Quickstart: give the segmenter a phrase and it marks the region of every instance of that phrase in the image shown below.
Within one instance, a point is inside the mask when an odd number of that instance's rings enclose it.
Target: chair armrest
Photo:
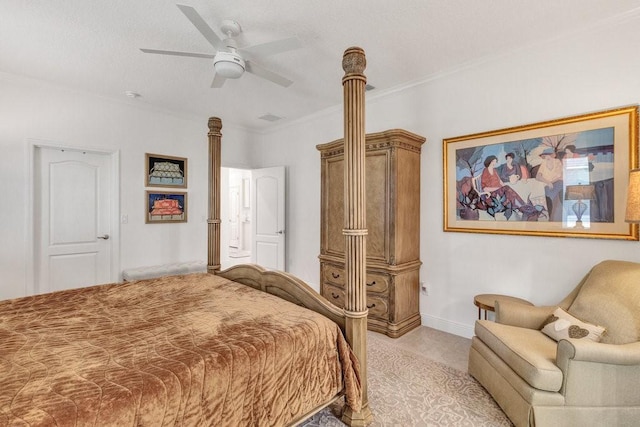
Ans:
[[[531,329],[540,329],[544,321],[552,314],[556,307],[554,306],[533,306],[511,301],[495,301],[495,321],[498,323]]]
[[[619,345],[598,343],[591,341],[570,339],[558,341],[556,362],[563,374],[563,383],[560,392],[565,398],[565,404],[570,406],[631,407],[640,405],[640,395],[637,387],[640,376],[640,342]]]
[[[569,360],[581,361],[597,363],[603,363],[615,365],[640,365],[640,342],[619,345],[613,344],[607,344],[590,341],[576,340],[563,340],[558,341],[556,364],[564,371],[563,366],[567,365]]]

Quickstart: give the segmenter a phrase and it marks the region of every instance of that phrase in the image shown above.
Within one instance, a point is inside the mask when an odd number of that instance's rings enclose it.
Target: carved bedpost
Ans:
[[[221,133],[222,123],[220,118],[214,117],[210,117],[208,121],[209,133],[208,131],[209,149],[209,166],[208,170],[209,176],[208,221],[208,260],[207,271],[212,274],[220,271],[220,235],[221,229],[220,208],[221,168]]]
[[[347,291],[345,305],[346,327],[347,339],[360,362],[360,369],[362,385],[362,409],[357,414],[347,406],[341,420],[351,426],[364,426],[370,423],[373,418],[368,402],[367,383],[367,317],[368,313],[366,297],[366,242],[367,230],[366,226],[365,179],[365,125],[364,98],[366,78],[363,73],[366,66],[364,50],[358,47],[350,47],[344,52],[342,66],[345,73],[343,78],[344,110],[344,210],[345,262]]]

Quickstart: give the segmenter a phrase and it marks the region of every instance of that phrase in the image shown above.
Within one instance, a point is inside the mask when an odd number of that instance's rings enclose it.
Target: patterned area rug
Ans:
[[[487,427],[512,426],[509,420],[482,386],[468,374],[411,352],[396,347],[369,333],[368,338],[369,388],[369,400],[375,420],[370,426],[480,426]],[[326,408],[304,423],[303,427],[330,426],[343,427],[344,425],[335,414],[339,414],[341,409],[340,404],[333,407]]]

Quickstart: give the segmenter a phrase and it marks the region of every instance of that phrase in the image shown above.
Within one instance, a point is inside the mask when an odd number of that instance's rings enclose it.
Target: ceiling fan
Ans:
[[[148,53],[179,56],[213,59],[215,73],[211,88],[221,88],[227,79],[236,79],[242,76],[245,71],[284,87],[289,86],[294,82],[257,64],[254,59],[259,57],[271,55],[295,49],[302,46],[299,40],[295,37],[242,48],[238,48],[235,39],[242,31],[240,25],[232,20],[224,20],[221,25],[221,31],[227,38],[221,39],[205,21],[193,7],[179,4],[177,6],[205,38],[215,49],[215,54],[148,49],[140,48],[142,52]]]

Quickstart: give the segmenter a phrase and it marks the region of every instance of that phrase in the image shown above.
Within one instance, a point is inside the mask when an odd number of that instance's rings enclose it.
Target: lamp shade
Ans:
[[[590,200],[595,199],[595,186],[591,184],[585,185],[577,184],[579,185],[567,185],[565,191],[565,200]]]
[[[640,223],[640,169],[634,169],[630,171],[629,178],[629,183],[627,191],[627,199],[625,219],[626,222],[635,223]]]

